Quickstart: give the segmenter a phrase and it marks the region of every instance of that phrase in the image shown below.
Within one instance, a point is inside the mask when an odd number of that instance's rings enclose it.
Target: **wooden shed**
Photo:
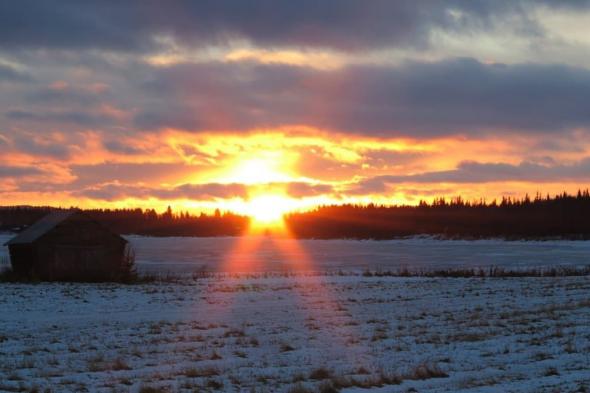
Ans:
[[[49,214],[22,232],[6,244],[9,248],[10,257],[13,270],[18,275],[31,277],[42,280],[66,280],[99,281],[116,279],[127,273],[129,262],[127,252],[127,241],[87,215],[78,210],[59,210]]]

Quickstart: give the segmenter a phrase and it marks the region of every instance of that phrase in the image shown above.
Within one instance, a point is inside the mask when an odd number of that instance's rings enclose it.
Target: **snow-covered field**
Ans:
[[[422,269],[445,268],[484,267],[494,266],[516,268],[567,265],[585,265],[589,263],[590,241],[537,241],[467,240],[443,241],[427,238],[416,238],[383,241],[335,240],[305,240],[279,239],[267,237],[223,238],[202,238],[174,237],[154,238],[138,236],[127,236],[137,253],[137,260],[140,270],[155,272],[192,272],[205,266],[208,270],[225,271],[229,260],[236,265],[247,265],[249,271],[275,271],[301,269],[299,265],[292,262],[306,259],[312,262],[313,266],[306,266],[320,271],[341,269],[361,271],[365,269],[395,270],[404,267]],[[14,235],[0,233],[0,260],[8,260],[8,250],[2,245]]]
[[[1,284],[0,289],[0,391],[42,391],[49,386],[54,392],[110,391],[188,391],[303,392],[307,391],[329,392],[341,387],[344,392],[357,392],[373,386],[374,392],[582,392],[590,390],[590,282],[589,278],[441,279],[346,276],[262,275],[257,277],[229,276],[129,286],[109,284]]]
[[[366,277],[359,273],[366,269],[485,267],[493,265],[514,268],[588,264],[590,242],[536,242],[401,240],[382,242],[340,240],[328,241],[300,241],[267,238],[211,239],[131,237],[141,271],[187,273],[203,268],[220,273],[202,279],[188,274],[171,281],[132,285],[104,284],[0,284],[0,391],[105,392],[186,392],[199,391],[323,393],[346,392],[590,392],[590,278],[475,278],[469,279]],[[0,235],[2,244],[10,236]],[[0,249],[0,260],[7,250]]]
[[[153,238],[130,236],[129,240],[137,251],[138,262],[143,269],[155,271],[190,272],[204,266],[210,270],[225,270],[229,259],[236,265],[248,265],[248,271],[291,270],[301,268],[294,261],[309,260],[313,268],[321,271],[341,269],[361,271],[365,269],[395,270],[404,267],[420,269],[500,266],[513,269],[544,266],[573,265],[587,265],[590,261],[590,241],[537,241],[469,240],[444,241],[427,238],[416,238],[381,241],[359,240],[304,240],[265,238]]]

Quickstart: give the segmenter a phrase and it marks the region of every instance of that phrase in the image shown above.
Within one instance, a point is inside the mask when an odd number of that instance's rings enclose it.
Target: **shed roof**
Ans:
[[[50,213],[26,229],[18,235],[10,240],[4,245],[23,244],[28,244],[35,241],[58,225],[66,220],[73,215],[79,212],[78,210],[59,210]]]

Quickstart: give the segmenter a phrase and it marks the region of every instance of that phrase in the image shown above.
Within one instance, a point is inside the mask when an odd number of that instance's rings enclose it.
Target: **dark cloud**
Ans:
[[[590,136],[586,131],[582,136],[572,135],[564,135],[563,137],[557,138],[546,137],[542,136],[538,142],[534,143],[532,150],[537,151],[564,152],[577,153],[581,153],[585,152],[585,142]]]
[[[195,113],[193,108],[179,104],[169,103],[163,106],[158,105],[151,107],[147,110],[136,115],[134,121],[135,126],[143,130],[156,130],[162,128],[171,128],[189,130],[196,130],[201,129],[205,124],[198,121],[198,113]]]
[[[160,102],[148,105],[137,115],[136,122],[141,129],[152,129],[170,127],[191,130],[240,130],[289,124],[303,124],[340,131],[383,136],[428,136],[506,131],[549,132],[590,126],[590,112],[587,104],[590,100],[590,70],[558,65],[519,64],[511,65],[482,63],[472,59],[462,58],[429,63],[410,62],[399,66],[352,66],[330,71],[282,65],[264,65],[249,63],[224,63],[184,64],[155,71],[154,77],[144,85],[146,93],[159,98]]]
[[[35,167],[25,166],[20,166],[0,165],[0,178],[16,178],[24,176],[28,176],[41,175],[46,173],[39,168]]]
[[[13,140],[13,146],[19,151],[38,157],[47,157],[65,160],[69,158],[70,156],[71,145],[57,142],[41,142],[34,138],[34,136],[30,134],[26,134],[22,135],[17,135]]]
[[[300,181],[294,181],[292,182],[279,182],[263,183],[251,185],[248,185],[249,189],[255,191],[250,195],[255,195],[269,193],[274,193],[278,189],[282,190],[287,196],[294,198],[301,198],[310,197],[328,194],[334,192],[334,187],[329,184],[304,182]]]
[[[103,142],[103,146],[109,151],[116,154],[133,155],[145,154],[147,152],[140,148],[134,146],[130,143],[126,143],[116,140],[108,140]]]
[[[398,184],[415,183],[481,183],[515,181],[546,183],[550,182],[587,181],[590,177],[590,156],[573,164],[564,164],[554,163],[547,165],[535,162],[524,161],[517,165],[502,163],[482,163],[469,161],[460,163],[456,169],[444,171],[437,171],[408,175],[390,175],[378,176],[364,180],[353,186],[350,192],[360,194],[381,193]]]
[[[240,198],[245,200],[249,198],[249,187],[253,187],[259,191],[279,187],[284,188],[287,195],[296,198],[308,197],[331,193],[333,189],[331,185],[321,184],[313,184],[301,182],[258,184],[254,186],[237,183],[211,183],[195,184],[189,183],[168,187],[153,187],[140,184],[123,183],[117,181],[108,183],[89,185],[80,190],[73,191],[74,195],[110,201],[126,198],[155,198],[163,200],[188,199],[190,200],[209,201],[220,199]],[[76,182],[75,185],[80,185],[84,183]]]
[[[333,190],[333,186],[326,184],[313,184],[302,182],[292,182],[286,184],[286,191],[289,196],[296,198],[308,197],[331,193]]]
[[[62,89],[48,88],[43,88],[37,89],[26,94],[25,98],[27,102],[36,104],[41,103],[64,105],[86,106],[95,105],[101,101],[102,94],[98,94],[87,90],[67,88]]]
[[[164,200],[185,199],[190,199],[202,201],[233,198],[238,197],[245,198],[247,194],[246,186],[241,184],[221,184],[217,183],[197,184],[185,184],[174,187],[168,189],[160,187],[156,188],[136,185],[129,185],[117,183],[109,183],[75,192],[72,194],[80,196],[108,201],[118,200],[128,198],[139,198],[143,199],[156,198]]]
[[[15,121],[25,121],[43,123],[71,124],[73,125],[87,127],[99,127],[113,124],[117,120],[108,114],[94,113],[82,110],[78,111],[67,110],[63,111],[39,112],[17,110],[13,110],[6,113],[5,116],[9,119]]]
[[[246,198],[248,194],[246,185],[235,183],[228,184],[212,183],[207,183],[205,184],[184,184],[169,190],[163,189],[154,190],[153,195],[162,199],[188,199],[203,200],[226,199],[239,197],[242,198]]]
[[[140,51],[154,48],[157,36],[170,35],[182,42],[195,46],[225,43],[232,39],[245,39],[264,46],[326,47],[349,50],[393,46],[425,46],[428,42],[432,29],[469,31],[488,28],[505,15],[520,16],[519,25],[522,31],[538,34],[539,28],[528,16],[531,6],[539,4],[529,0],[471,0],[425,1],[403,0],[371,0],[370,4],[363,0],[298,0],[253,0],[249,1],[235,0],[199,1],[179,0],[164,2],[154,0],[116,1],[87,1],[65,0],[57,3],[22,0],[17,2],[0,2],[0,46],[11,48],[103,49],[123,51]],[[570,6],[587,6],[585,2],[569,2]],[[544,2],[551,5],[556,2]]]

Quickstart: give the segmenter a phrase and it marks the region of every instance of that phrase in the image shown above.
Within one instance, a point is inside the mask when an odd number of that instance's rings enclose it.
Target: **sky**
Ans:
[[[39,205],[119,208],[126,207],[204,211],[218,208],[247,214],[274,206],[283,210],[306,209],[320,204],[360,203],[412,204],[442,196],[473,200],[576,191],[590,182],[590,1],[466,0],[433,1],[349,0],[84,1],[36,1],[0,2],[0,205]]]

